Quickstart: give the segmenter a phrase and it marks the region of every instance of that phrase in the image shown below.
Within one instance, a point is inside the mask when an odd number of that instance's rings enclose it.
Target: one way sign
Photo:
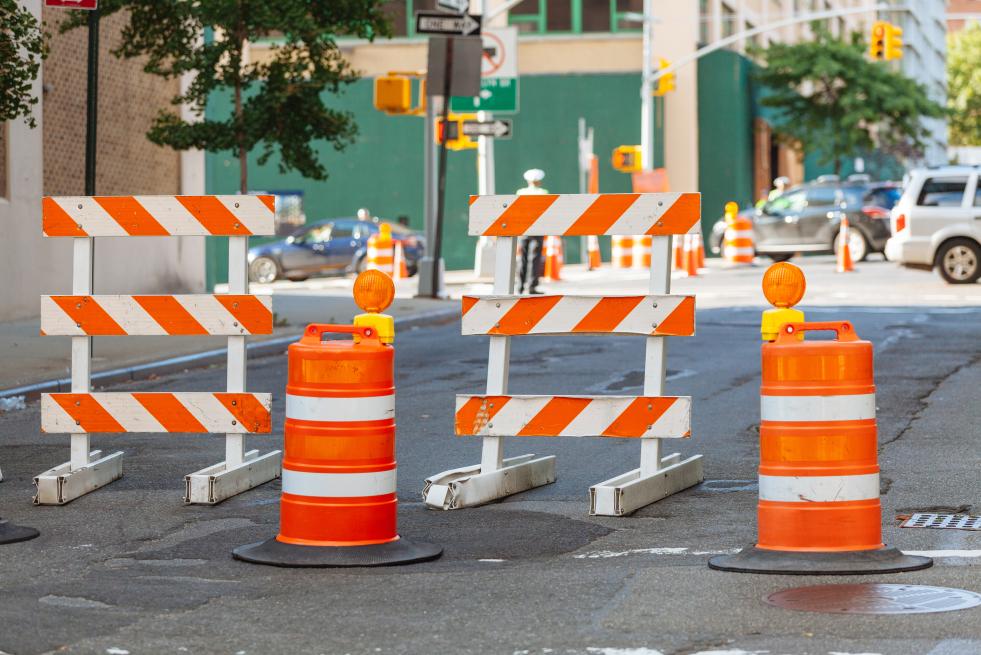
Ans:
[[[479,35],[481,30],[481,16],[467,14],[455,15],[437,11],[416,11],[416,32],[423,34],[433,34],[461,36]]]
[[[463,134],[471,137],[480,136],[509,139],[512,134],[512,121],[507,119],[482,122],[478,121],[463,121]]]

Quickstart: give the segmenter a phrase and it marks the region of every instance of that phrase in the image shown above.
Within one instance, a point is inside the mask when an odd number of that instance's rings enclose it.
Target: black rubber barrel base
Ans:
[[[429,561],[440,557],[443,551],[442,547],[433,544],[412,542],[403,538],[382,544],[358,546],[309,546],[284,543],[274,538],[265,541],[238,547],[232,553],[235,559],[252,563],[283,567],[368,567],[401,565]]]
[[[713,556],[708,563],[709,568],[717,570],[747,573],[797,575],[851,575],[893,573],[921,570],[933,566],[933,560],[927,557],[906,555],[897,549],[888,547],[875,550],[840,552],[807,552],[764,550],[751,545],[734,555]]]
[[[20,542],[30,540],[39,536],[39,531],[33,528],[20,526],[13,524],[8,521],[0,519],[0,545]]]

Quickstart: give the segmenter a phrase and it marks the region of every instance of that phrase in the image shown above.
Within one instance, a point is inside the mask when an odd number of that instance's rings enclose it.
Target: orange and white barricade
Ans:
[[[637,269],[649,269],[651,265],[651,255],[652,237],[648,235],[638,235],[633,237],[632,258],[632,268]]]
[[[613,269],[627,269],[632,267],[633,259],[633,237],[626,235],[613,235],[611,238],[611,256]]]
[[[563,254],[562,250],[563,246],[561,238],[556,236],[546,236],[544,242],[544,275],[548,280],[561,281],[561,270],[563,263]]]
[[[379,232],[371,235],[368,240],[366,254],[366,270],[378,270],[392,276],[394,275],[393,261],[394,257],[393,241],[390,224],[382,223],[379,227]]]
[[[248,295],[247,256],[249,235],[274,235],[274,196],[100,196],[92,197],[45,197],[41,203],[44,236],[74,238],[73,294],[41,297],[41,334],[72,336],[72,392],[44,394],[41,400],[41,430],[71,435],[71,459],[37,476],[35,504],[63,504],[122,477],[122,451],[105,455],[90,449],[90,433],[226,433],[225,461],[185,476],[185,502],[213,504],[278,477],[282,452],[275,450],[260,456],[257,450],[245,452],[244,435],[270,433],[271,394],[245,392],[246,338],[252,334],[272,334],[273,320],[270,298]],[[95,237],[229,236],[229,281],[227,294],[189,295],[93,295],[91,285]],[[90,388],[91,336],[208,335],[228,337],[228,380],[226,392],[92,393]]]
[[[494,296],[465,296],[462,301],[462,333],[489,336],[488,376],[485,394],[457,396],[456,431],[460,435],[482,437],[481,464],[445,471],[425,479],[423,498],[432,508],[451,509],[475,506],[555,481],[555,457],[529,454],[504,459],[502,438],[516,436],[637,438],[640,442],[640,467],[590,488],[590,513],[601,515],[624,515],[703,480],[701,454],[682,460],[678,453],[662,457],[660,440],[690,437],[691,400],[687,397],[662,396],[666,336],[691,336],[694,332],[694,296],[670,296],[671,234],[685,234],[700,218],[700,196],[696,193],[643,193],[516,196],[477,196],[470,203],[469,234],[497,237],[498,262],[512,261],[517,237],[555,235],[569,236],[612,235],[615,248],[619,238],[642,234],[652,237],[652,271],[649,295],[608,296],[552,295],[525,297],[510,294],[514,271],[502,267],[495,271]],[[603,335],[631,334],[647,336],[645,385],[641,396],[507,395],[509,339],[518,335]]]
[[[762,367],[758,526],[757,544],[734,555],[710,559],[712,568],[743,572],[795,574],[848,574],[898,572],[930,567],[930,558],[908,556],[883,544],[882,535],[872,342],[860,340],[850,322],[788,322],[768,328],[764,319],[764,337],[772,339],[762,346]],[[805,340],[806,331],[834,331],[835,340]],[[793,271],[802,282],[801,270],[784,264],[779,274],[786,276]],[[770,299],[782,292],[764,287]]]
[[[309,324],[300,340],[288,348],[285,435],[279,532],[276,537],[233,550],[235,559],[279,566],[312,567],[374,566],[411,563],[438,558],[442,548],[401,538],[397,530],[397,499],[396,495],[394,351],[372,326]],[[354,340],[321,340],[326,333],[354,335]]]
[[[739,216],[737,203],[730,202],[725,205],[725,218],[726,226],[723,237],[723,256],[726,263],[733,266],[753,264],[755,253],[754,239],[752,223],[748,218]]]

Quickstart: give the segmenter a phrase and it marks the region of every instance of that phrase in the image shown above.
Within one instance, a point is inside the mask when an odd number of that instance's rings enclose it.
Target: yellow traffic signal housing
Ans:
[[[612,156],[612,165],[615,170],[627,173],[638,172],[642,170],[641,155],[641,146],[637,145],[623,145],[614,149]]]
[[[673,72],[667,73],[658,78],[656,88],[653,92],[653,95],[662,96],[676,89],[676,80],[675,75]],[[659,58],[659,70],[662,70],[670,66],[670,61],[663,58]]]
[[[405,77],[390,75],[385,75],[375,79],[374,92],[374,107],[378,110],[390,114],[406,114],[412,111],[411,79]]]
[[[477,142],[463,133],[463,122],[477,120],[477,114],[472,113],[464,114],[451,114],[445,124],[441,117],[436,118],[434,134],[436,144],[441,144],[445,139],[447,149],[457,151],[478,148]]]
[[[888,22],[882,21],[877,21],[873,23],[871,31],[869,51],[870,58],[873,60],[883,60],[886,50],[886,39]]]
[[[892,60],[901,59],[903,55],[903,43],[902,38],[903,30],[898,26],[886,23],[885,29],[884,60]]]

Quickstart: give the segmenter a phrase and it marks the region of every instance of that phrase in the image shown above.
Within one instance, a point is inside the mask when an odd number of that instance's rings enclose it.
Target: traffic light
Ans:
[[[390,114],[406,114],[412,111],[411,79],[405,77],[390,75],[385,75],[375,79],[374,92],[374,107],[378,110]]]
[[[903,43],[902,38],[903,30],[898,26],[890,24],[886,24],[885,29],[885,41],[884,56],[885,60],[892,60],[901,59],[903,55]]]
[[[872,26],[869,50],[869,55],[872,60],[883,60],[886,50],[886,38],[888,22],[883,21],[875,21]]]
[[[676,81],[674,72],[670,72],[662,75],[657,81],[657,86],[652,95],[661,96],[676,89]],[[659,58],[658,70],[662,70],[670,66],[670,61],[663,58]]]
[[[436,118],[434,134],[435,142],[439,144],[446,142],[447,149],[457,151],[477,148],[477,142],[463,133],[463,122],[470,120],[476,120],[476,114],[451,114],[445,124],[441,117]]]
[[[637,145],[623,145],[614,149],[612,156],[612,165],[615,170],[627,173],[637,172],[642,170],[641,155],[641,146]]]

